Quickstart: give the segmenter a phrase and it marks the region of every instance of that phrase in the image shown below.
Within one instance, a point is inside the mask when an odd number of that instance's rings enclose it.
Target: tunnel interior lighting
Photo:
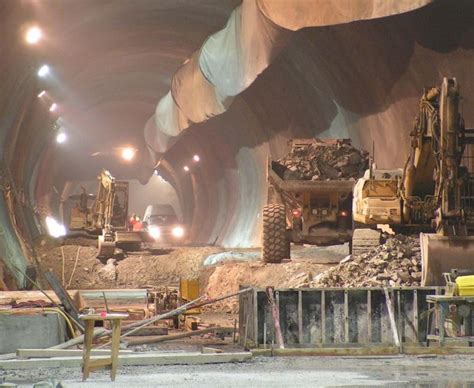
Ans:
[[[172,235],[177,238],[180,238],[184,236],[184,228],[180,226],[177,226],[172,229]]]
[[[57,238],[66,235],[66,230],[65,226],[61,224],[51,216],[47,216],[46,219],[46,224],[48,232],[48,234],[54,238]]]
[[[42,91],[38,94],[38,96],[39,98],[43,97],[46,93],[46,91],[44,90]]]
[[[61,144],[65,143],[67,139],[67,135],[63,132],[61,132],[57,134],[56,138],[56,142],[60,144]]]
[[[128,162],[133,160],[134,159],[136,154],[136,150],[134,148],[130,147],[126,147],[121,150],[121,155],[122,159]]]
[[[42,38],[43,34],[42,35],[42,30],[37,26],[31,26],[26,32],[25,37],[25,41],[29,44],[34,45],[38,43]]]
[[[50,106],[49,111],[52,112],[56,111],[58,106],[56,105],[58,104],[54,103]]]
[[[184,171],[189,172],[190,170],[188,166],[184,166],[183,169]]]
[[[50,69],[48,65],[42,65],[39,69],[37,73],[38,76],[40,77],[44,77],[46,76],[50,73]]]
[[[161,233],[160,229],[156,226],[150,226],[148,232],[151,237],[156,240],[160,238]]]
[[[193,161],[195,162],[199,162],[200,160],[200,156],[196,154],[193,156]]]

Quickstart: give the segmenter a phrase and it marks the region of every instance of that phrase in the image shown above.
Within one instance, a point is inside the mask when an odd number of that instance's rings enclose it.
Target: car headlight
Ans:
[[[180,238],[184,236],[184,228],[180,226],[177,226],[172,229],[172,235],[177,238]]]
[[[155,226],[151,226],[153,227],[149,227],[148,232],[151,237],[156,240],[157,239],[160,237],[161,233],[159,228]]]

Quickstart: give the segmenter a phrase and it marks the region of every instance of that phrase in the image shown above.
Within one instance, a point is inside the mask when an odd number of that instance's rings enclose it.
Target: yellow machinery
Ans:
[[[268,201],[263,210],[263,228],[262,259],[266,262],[278,263],[285,259],[290,257],[290,242],[301,244],[333,245],[351,241],[352,232],[351,217],[351,209],[352,193],[354,182],[350,180],[339,180],[313,181],[292,179],[284,180],[278,163],[269,159],[267,169],[268,193]],[[336,139],[320,142],[314,139],[293,139],[289,141],[293,154],[299,147],[306,147],[312,144],[323,146],[341,143],[350,143],[348,139]]]
[[[355,184],[353,199],[353,219],[355,228],[376,228],[377,224],[389,224],[395,232],[406,233],[421,232],[420,239],[422,258],[422,285],[443,285],[443,273],[448,272],[453,268],[466,269],[474,269],[474,175],[464,163],[463,157],[466,146],[474,143],[474,130],[465,129],[459,110],[460,93],[456,79],[444,78],[442,86],[426,89],[420,101],[419,111],[411,135],[411,147],[409,156],[402,170],[368,170],[363,177]],[[359,242],[359,231],[354,229],[353,248],[368,245],[366,235]],[[377,238],[377,232],[371,236]]]
[[[116,246],[125,250],[140,250],[142,242],[153,242],[154,240],[144,231],[127,231],[128,215],[129,185],[127,181],[116,181],[109,171],[104,169],[98,177],[99,183],[96,197],[88,196],[84,192],[79,196],[71,196],[70,199],[79,200],[71,210],[71,215],[69,227],[70,230],[84,230],[90,234],[98,235],[98,257],[109,257],[113,256]],[[90,208],[88,204],[91,199],[95,200]]]

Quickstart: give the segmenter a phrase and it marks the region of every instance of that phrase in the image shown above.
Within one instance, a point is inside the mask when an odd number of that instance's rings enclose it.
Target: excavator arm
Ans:
[[[422,285],[443,285],[443,272],[449,272],[453,269],[474,269],[474,236],[472,236],[472,222],[470,218],[473,212],[473,205],[471,189],[474,185],[472,177],[469,173],[467,167],[461,165],[466,145],[474,143],[473,131],[464,129],[464,123],[459,111],[460,93],[456,79],[444,78],[441,88],[436,92],[432,93],[431,106],[435,109],[432,114],[431,135],[431,151],[435,165],[433,172],[434,190],[433,200],[434,210],[432,221],[436,234],[420,234],[420,240],[422,259]]]

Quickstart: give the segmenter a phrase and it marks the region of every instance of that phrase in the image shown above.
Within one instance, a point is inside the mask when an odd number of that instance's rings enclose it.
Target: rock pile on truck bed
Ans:
[[[322,273],[314,278],[308,285],[310,287],[378,287],[389,286],[393,287],[404,286],[419,286],[421,279],[421,256],[419,244],[419,240],[415,238],[401,235],[397,235],[387,240],[386,243],[378,247],[367,253],[356,256],[349,256],[338,265]]]
[[[299,144],[294,140],[291,152],[289,154],[278,160],[278,162],[283,168],[283,179],[288,180],[329,180],[338,179],[343,180],[356,179],[362,176],[369,164],[369,156],[367,152],[359,150],[352,146],[349,139],[341,139],[324,141],[315,139],[315,141]]]

